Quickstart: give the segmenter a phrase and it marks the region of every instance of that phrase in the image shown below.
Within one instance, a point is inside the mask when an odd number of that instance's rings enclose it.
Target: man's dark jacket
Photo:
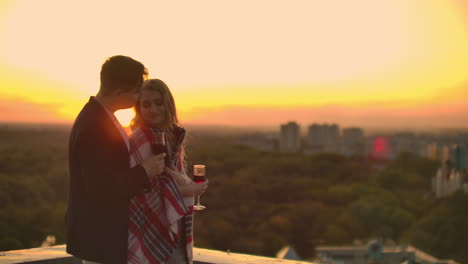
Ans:
[[[139,165],[130,169],[129,154],[125,141],[109,115],[100,103],[91,97],[76,119],[71,132],[69,144],[69,194],[67,216],[66,215],[67,252],[81,259],[108,264],[120,264],[126,263],[127,249],[129,201],[132,196],[142,192],[149,182],[145,169]]]

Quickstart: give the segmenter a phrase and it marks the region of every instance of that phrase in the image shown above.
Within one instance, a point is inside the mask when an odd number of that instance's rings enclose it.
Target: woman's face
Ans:
[[[165,120],[165,113],[166,109],[164,107],[164,101],[160,92],[158,91],[142,90],[140,100],[140,110],[142,119],[144,123],[152,127],[161,127]]]

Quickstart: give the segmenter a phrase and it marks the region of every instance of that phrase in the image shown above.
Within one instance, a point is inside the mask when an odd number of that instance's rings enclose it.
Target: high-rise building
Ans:
[[[410,153],[417,155],[426,155],[427,152],[426,143],[422,141],[419,137],[412,133],[400,133],[393,135],[390,139],[390,155],[392,159],[396,157],[400,154],[405,152]]]
[[[309,126],[308,132],[307,141],[308,148],[310,152],[339,152],[340,148],[340,141],[339,126],[335,124],[330,125],[326,124],[321,125],[317,124],[313,124]]]
[[[364,154],[366,154],[373,158],[377,160],[388,160],[390,159],[390,155],[389,142],[388,137],[384,136],[376,136],[374,137],[370,137],[367,142],[366,140],[367,146],[367,153]]]
[[[442,148],[441,153],[441,162],[444,163],[449,160],[450,160],[450,150],[449,146],[444,145]]]
[[[279,144],[279,150],[282,152],[297,152],[299,151],[301,147],[300,126],[295,122],[289,122],[289,123],[281,125],[280,137]]]
[[[457,191],[462,190],[467,193],[468,190],[466,180],[467,175],[466,171],[462,170],[455,169],[454,166],[450,160],[447,160],[443,165],[437,172],[435,176],[432,179],[432,190],[437,198],[439,198],[451,195]]]
[[[441,156],[442,148],[440,144],[434,143],[429,143],[431,144],[427,144],[425,150],[426,151],[424,156],[429,159],[434,160],[439,160]]]
[[[449,157],[452,162],[454,169],[461,171],[465,169],[465,148],[464,148],[460,145],[453,145],[449,150]]]
[[[365,150],[365,146],[364,135],[363,131],[361,128],[353,127],[351,128],[347,128],[343,129],[342,146],[342,153],[347,156],[360,155],[364,155]]]

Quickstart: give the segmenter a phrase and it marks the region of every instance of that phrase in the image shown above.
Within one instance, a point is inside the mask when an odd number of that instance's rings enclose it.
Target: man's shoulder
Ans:
[[[105,109],[102,106],[102,105],[95,100],[91,98],[89,102],[86,103],[80,112],[75,121],[76,122],[89,122],[102,120],[106,115]]]
[[[107,117],[105,112],[103,108],[96,102],[92,100],[86,103],[76,118],[72,128],[72,133],[78,133],[81,131],[91,131],[99,127],[102,123]]]

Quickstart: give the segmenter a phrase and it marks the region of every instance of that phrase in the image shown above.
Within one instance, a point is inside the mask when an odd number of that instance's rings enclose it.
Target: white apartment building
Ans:
[[[466,194],[468,191],[468,175],[466,171],[462,171],[450,168],[446,166],[444,166],[438,170],[436,174],[432,179],[432,190],[437,198],[440,198],[452,195],[454,193],[460,190],[464,191]]]

